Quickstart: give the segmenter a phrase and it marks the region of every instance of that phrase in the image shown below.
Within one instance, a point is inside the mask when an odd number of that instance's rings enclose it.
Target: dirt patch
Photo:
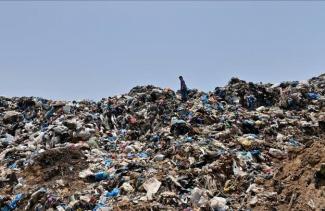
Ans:
[[[79,180],[78,177],[79,172],[88,167],[86,159],[82,152],[79,148],[68,147],[66,148],[57,148],[48,150],[42,153],[35,158],[33,164],[29,166],[20,173],[18,177],[23,177],[26,189],[24,192],[28,192],[32,189],[42,187],[54,190],[59,195],[63,197],[67,197],[72,193],[77,190],[81,190],[85,186],[83,181]]]
[[[316,175],[319,170],[322,163],[325,163],[325,140],[321,141],[317,140],[309,147],[292,153],[290,158],[279,163],[278,170],[273,179],[265,183],[265,191],[273,192],[277,192],[277,202],[272,204],[268,202],[257,207],[253,210],[276,210],[293,210],[299,210],[303,211],[310,210],[325,210],[325,187],[322,182],[317,181],[317,177]]]

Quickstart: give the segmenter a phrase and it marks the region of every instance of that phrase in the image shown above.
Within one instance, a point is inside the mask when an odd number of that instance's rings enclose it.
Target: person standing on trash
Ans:
[[[183,102],[187,101],[188,95],[188,90],[185,82],[182,76],[179,76],[180,82],[180,87],[181,97]]]

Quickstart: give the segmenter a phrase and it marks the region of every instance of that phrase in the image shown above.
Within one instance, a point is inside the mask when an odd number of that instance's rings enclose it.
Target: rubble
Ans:
[[[24,210],[187,210],[325,210],[325,204],[325,150],[325,108],[325,73],[306,81],[283,82],[279,84],[267,84],[247,82],[233,77],[225,87],[216,87],[214,91],[207,93],[188,88],[186,100],[182,99],[181,93],[167,88],[163,89],[153,86],[137,86],[127,94],[105,98],[97,102],[85,100],[77,102],[54,101],[36,97],[0,97],[0,211]]]

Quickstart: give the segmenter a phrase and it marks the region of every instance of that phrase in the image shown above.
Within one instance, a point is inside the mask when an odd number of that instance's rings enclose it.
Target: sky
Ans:
[[[219,1],[98,1],[0,1],[0,96],[36,96],[54,99],[75,100],[88,99],[97,100],[105,97],[126,93],[134,86],[151,84],[161,87],[169,87],[175,90],[179,88],[178,76],[182,74],[189,88],[195,88],[205,91],[213,90],[217,86],[223,86],[234,76],[249,81],[275,83],[288,80],[304,80],[325,72],[325,2],[319,1],[233,1],[229,2]]]

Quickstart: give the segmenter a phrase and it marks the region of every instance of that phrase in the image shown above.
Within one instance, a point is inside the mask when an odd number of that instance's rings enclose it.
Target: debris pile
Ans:
[[[88,101],[55,101],[34,97],[0,97],[0,211],[21,210],[154,210],[275,210],[325,210],[325,204],[325,73],[306,81],[284,82],[280,84],[258,84],[232,78],[225,87],[216,87],[214,91],[206,93],[194,89],[189,91],[186,99],[178,92],[153,86],[137,86],[127,94],[102,99],[98,102]]]

